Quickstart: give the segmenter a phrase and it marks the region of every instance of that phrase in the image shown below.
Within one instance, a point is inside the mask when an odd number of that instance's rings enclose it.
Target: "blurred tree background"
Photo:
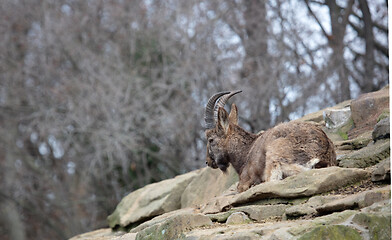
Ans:
[[[242,89],[243,93],[234,99],[239,106],[241,125],[254,132],[357,96],[362,93],[376,90],[388,84],[388,1],[346,0],[271,0],[267,1],[247,0],[229,0],[225,1],[199,0],[133,1],[112,0],[1,0],[0,8],[0,239],[65,239],[82,232],[106,226],[106,218],[124,195],[139,187],[205,166],[205,143],[203,125],[203,112],[207,99],[216,91]]]

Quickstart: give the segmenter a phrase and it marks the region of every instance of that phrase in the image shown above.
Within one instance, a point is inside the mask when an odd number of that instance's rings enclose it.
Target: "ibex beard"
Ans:
[[[236,105],[233,103],[229,115],[224,108],[226,101],[232,96],[241,91],[218,93],[211,97],[207,105],[205,115],[206,124],[208,129],[205,132],[207,140],[207,153],[206,162],[209,167],[214,168],[218,168],[225,172],[231,163],[239,176],[238,191],[242,192],[257,184],[268,181],[280,180],[292,175],[314,168],[319,168],[333,166],[337,165],[334,145],[321,128],[315,124],[303,122],[292,122],[280,124],[264,132],[257,134],[250,133],[238,126],[238,111]],[[214,103],[219,99],[216,107]]]

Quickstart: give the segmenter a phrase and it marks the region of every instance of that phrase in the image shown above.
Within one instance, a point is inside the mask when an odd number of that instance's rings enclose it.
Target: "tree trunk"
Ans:
[[[361,84],[360,83],[361,92],[370,92],[376,90],[373,83],[375,61],[374,56],[374,48],[375,50],[374,42],[373,25],[369,8],[366,0],[359,0],[361,10],[363,15],[364,29],[364,37],[366,45],[366,49],[364,67],[364,77]]]
[[[276,85],[276,81],[272,78],[270,69],[271,59],[268,53],[268,47],[267,38],[268,34],[266,14],[266,5],[265,1],[251,0],[245,2],[246,8],[244,16],[245,20],[245,26],[246,36],[243,40],[246,54],[241,76],[247,80],[249,95],[254,97],[252,99],[248,99],[250,107],[251,116],[248,122],[252,131],[270,128],[271,119],[271,115],[269,111],[269,103],[274,91],[271,89]]]

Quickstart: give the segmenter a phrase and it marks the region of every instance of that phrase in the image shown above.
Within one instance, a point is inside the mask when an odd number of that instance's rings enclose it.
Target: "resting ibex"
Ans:
[[[238,124],[238,114],[236,105],[232,104],[230,114],[227,113],[224,106],[228,99],[241,91],[235,91],[231,92],[221,92],[214,95],[209,99],[205,111],[205,115],[207,146],[207,166],[214,168],[218,168],[225,172],[229,165],[231,163],[239,175],[239,182],[237,190],[242,192],[259,183],[268,181],[279,180],[284,178],[312,168],[319,168],[337,165],[336,156],[333,144],[324,132],[317,126],[311,123],[297,122],[282,123],[264,132],[257,134],[253,134],[242,129]]]

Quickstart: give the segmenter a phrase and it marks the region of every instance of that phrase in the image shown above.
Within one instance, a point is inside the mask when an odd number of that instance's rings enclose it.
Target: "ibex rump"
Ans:
[[[238,113],[236,105],[233,103],[229,115],[224,108],[226,102],[230,97],[242,91],[236,91],[234,92],[223,92],[215,94],[210,98],[206,107],[205,114],[207,145],[207,163],[209,167],[218,168],[225,172],[230,162],[239,175],[239,183],[237,189],[240,192],[247,190],[252,186],[267,181],[280,180],[291,175],[313,168],[319,168],[337,165],[336,156],[333,144],[321,128],[311,123],[297,122],[282,123],[264,132],[257,134],[250,133],[238,126]],[[217,106],[214,105],[219,98]]]

